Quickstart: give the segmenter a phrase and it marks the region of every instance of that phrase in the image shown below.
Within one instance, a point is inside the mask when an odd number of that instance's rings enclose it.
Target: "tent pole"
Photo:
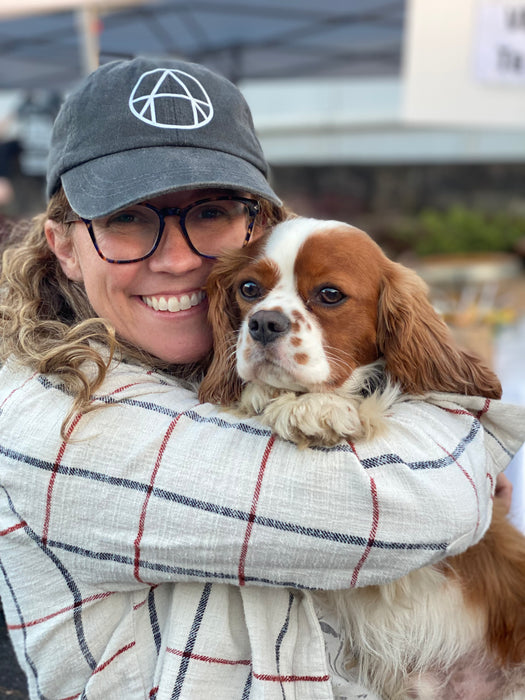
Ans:
[[[94,6],[87,6],[77,11],[78,24],[81,37],[81,44],[83,73],[86,75],[96,70],[99,64],[99,28],[98,9]]]

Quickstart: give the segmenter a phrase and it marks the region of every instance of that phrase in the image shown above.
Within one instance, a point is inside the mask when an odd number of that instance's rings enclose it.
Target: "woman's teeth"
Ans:
[[[184,294],[179,297],[172,296],[168,297],[141,297],[143,302],[156,311],[166,311],[174,313],[188,309],[201,303],[205,296],[204,291],[199,291],[188,295]]]

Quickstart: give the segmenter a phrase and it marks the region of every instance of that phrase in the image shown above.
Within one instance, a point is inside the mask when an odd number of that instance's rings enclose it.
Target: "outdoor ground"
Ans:
[[[27,692],[25,679],[20,670],[7,635],[3,614],[0,607],[0,700],[27,700],[28,696]]]

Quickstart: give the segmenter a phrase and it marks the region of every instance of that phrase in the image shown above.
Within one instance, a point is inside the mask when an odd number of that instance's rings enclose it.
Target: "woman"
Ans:
[[[481,537],[489,522],[492,484],[524,437],[513,426],[520,416],[495,402],[480,422],[456,403],[452,412],[419,400],[401,405],[391,415],[396,440],[300,452],[292,445],[275,439],[255,421],[241,421],[211,405],[199,405],[194,391],[212,347],[203,288],[215,257],[224,247],[241,247],[285,214],[268,182],[266,166],[245,101],[233,85],[202,67],[177,61],[135,60],[104,65],[69,96],[56,121],[49,161],[47,213],[5,253],[2,287],[2,366],[0,388],[0,589],[8,627],[33,698],[301,698],[367,697],[337,666],[337,630],[319,621],[307,590],[379,583],[466,548]]]

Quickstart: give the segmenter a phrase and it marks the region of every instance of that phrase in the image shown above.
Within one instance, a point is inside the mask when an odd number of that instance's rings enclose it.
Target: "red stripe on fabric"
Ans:
[[[93,675],[102,671],[119,656],[123,653],[132,648],[136,645],[135,640],[120,649],[116,653],[100,666],[97,666],[93,672]]]
[[[93,675],[98,673],[105,669],[110,664],[118,657],[125,652],[136,645],[136,642],[133,641],[119,650],[110,658],[100,666],[97,666],[93,672]],[[76,695],[59,699],[62,700],[74,700],[77,698],[81,697],[81,693]]]
[[[133,607],[133,610],[136,611],[146,604],[148,603],[148,599],[146,599],[137,604]]]
[[[151,689],[149,694],[149,698],[155,698],[158,692],[159,688],[158,686]]]
[[[141,579],[139,572],[140,570],[140,546],[144,531],[146,514],[150,498],[158,471],[167,445],[173,431],[181,415],[177,415],[170,424],[166,432],[160,447],[150,481],[140,516],[138,533],[134,543],[135,550],[134,571],[134,575],[137,580],[142,583],[147,583]]]
[[[76,415],[69,427],[65,438],[60,447],[51,475],[48,487],[46,503],[46,508],[42,539],[42,544],[46,546],[47,542],[51,512],[51,505],[53,490],[57,473],[70,437],[72,433],[82,416],[82,413]]]
[[[483,415],[487,413],[490,407],[491,401],[490,399],[486,399],[483,407],[476,413],[476,417],[479,421]]]
[[[202,662],[224,665],[251,665],[251,660],[231,660],[215,657],[206,656],[171,648],[167,647],[165,651],[184,658],[189,658],[193,660],[204,661]]]
[[[450,457],[451,457],[472,487],[476,498],[478,517],[476,525],[476,530],[479,526],[481,517],[480,513],[479,500],[479,496],[477,488],[475,482],[465,469],[458,461],[448,450],[438,443],[439,447]]]
[[[0,405],[0,411],[13,395],[23,388],[26,384],[34,379],[34,377],[39,373],[37,372],[36,372],[27,379],[19,386],[13,389],[7,396]]]
[[[82,606],[87,603],[114,595],[112,591],[91,596],[73,604],[73,605],[65,607],[44,617],[20,624],[12,625],[7,625],[7,629],[14,630],[21,629],[37,625],[47,621],[53,618]]]
[[[275,442],[275,435],[272,435],[269,440],[265,449],[262,460],[256,484],[247,526],[243,544],[241,550],[238,572],[239,586],[245,586],[245,566],[248,546],[252,531],[256,513],[257,506],[260,495],[264,474],[271,451]]]
[[[140,382],[133,382],[126,385],[124,385],[114,390],[108,394],[108,396],[112,396],[132,387],[140,384]]]
[[[4,536],[24,527],[27,525],[26,521],[23,521],[19,523],[18,524],[4,530],[0,531],[0,536]]]
[[[360,559],[353,572],[350,587],[352,588],[356,586],[358,577],[361,570],[372,549],[376,537],[379,521],[379,504],[376,484],[374,479],[370,476],[370,485],[372,501],[372,525],[366,547]],[[353,444],[352,448],[357,457]]]
[[[473,416],[473,414],[469,411],[465,409],[453,409],[443,406],[439,406],[437,407],[444,411],[453,415],[464,415]]]
[[[256,679],[265,681],[276,682],[299,682],[303,681],[312,682],[324,682],[329,681],[330,677],[329,675],[319,676],[297,676],[293,675],[289,676],[274,675],[264,674],[259,674],[254,672],[253,675]]]
[[[135,611],[139,609],[148,602],[149,593],[161,584],[155,584],[150,587],[147,597],[139,603],[138,603],[133,606],[133,610]]]
[[[482,408],[474,413],[465,409],[451,409],[447,407],[443,406],[437,406],[447,412],[454,415],[466,415],[475,417],[478,421],[485,414],[489,411],[491,403],[491,399],[486,399]]]
[[[490,483],[492,498],[492,500],[495,496],[495,491],[494,480],[491,474],[489,473],[486,474],[486,475]]]

